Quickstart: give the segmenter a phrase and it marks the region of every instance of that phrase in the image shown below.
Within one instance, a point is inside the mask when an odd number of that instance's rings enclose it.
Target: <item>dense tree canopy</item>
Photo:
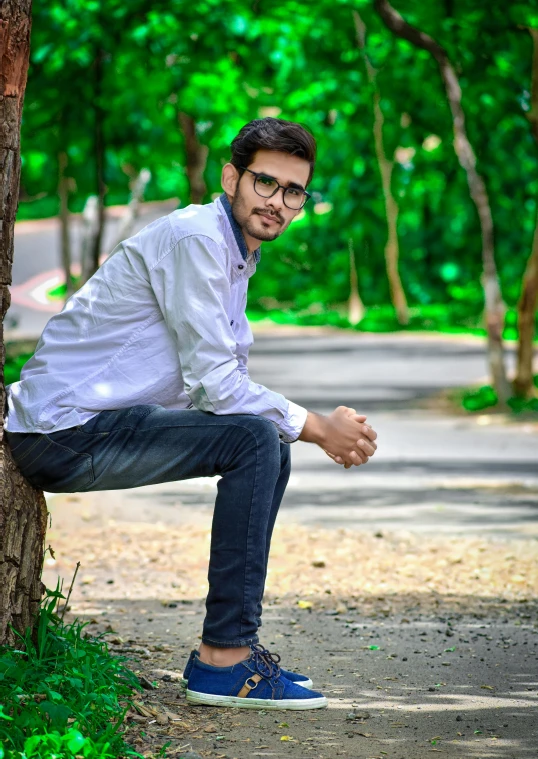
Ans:
[[[366,305],[381,305],[390,299],[383,257],[387,223],[373,136],[372,83],[367,76],[364,55],[358,44],[352,11],[357,9],[366,27],[366,54],[376,72],[387,157],[394,161],[391,190],[399,206],[400,273],[409,304],[451,303],[455,315],[479,314],[482,308],[480,227],[453,145],[452,122],[441,78],[431,55],[392,35],[383,25],[369,0],[322,0],[315,4],[290,0],[275,5],[264,0],[166,0],[107,0],[53,0],[35,7],[31,64],[23,126],[22,217],[58,212],[58,155],[67,152],[71,210],[80,210],[89,194],[97,194],[96,129],[101,116],[107,205],[128,200],[130,180],[145,166],[153,174],[145,198],[179,197],[182,206],[190,201],[181,113],[194,120],[198,141],[209,148],[205,177],[208,200],[220,190],[220,168],[229,155],[229,142],[243,123],[260,115],[278,115],[308,124],[319,142],[319,161],[311,188],[315,199],[285,237],[266,248],[263,277],[254,278],[250,304],[290,303],[312,311],[346,301],[349,295],[348,243],[352,240],[356,253],[360,294]],[[533,51],[529,28],[538,28],[537,0],[506,5],[479,0],[452,0],[431,4],[399,0],[394,5],[407,20],[434,36],[449,54],[460,78],[468,132],[489,191],[495,228],[496,254],[504,298],[510,306],[516,303],[534,232],[538,189],[538,150],[528,121]]]

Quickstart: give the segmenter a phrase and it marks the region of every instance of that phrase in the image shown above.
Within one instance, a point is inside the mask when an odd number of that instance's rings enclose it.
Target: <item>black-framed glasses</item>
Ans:
[[[300,210],[311,196],[307,191],[299,187],[281,185],[275,178],[262,173],[253,171],[241,165],[241,169],[254,175],[254,189],[257,194],[264,198],[268,198],[272,197],[277,193],[279,189],[283,189],[283,201],[287,208],[291,210]]]

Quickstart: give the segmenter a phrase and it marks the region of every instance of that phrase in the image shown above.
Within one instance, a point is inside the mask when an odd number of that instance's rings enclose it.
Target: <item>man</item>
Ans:
[[[20,381],[9,387],[7,438],[17,465],[32,484],[53,493],[126,488],[196,477],[220,475],[213,522],[205,618],[200,649],[192,653],[185,672],[188,702],[251,708],[307,709],[326,706],[327,702],[306,676],[280,669],[279,658],[257,643],[272,530],[290,472],[290,443],[298,439],[314,443],[345,468],[363,463],[376,451],[375,433],[353,409],[339,407],[327,417],[310,412],[251,380],[246,366],[252,336],[245,314],[248,281],[260,259],[259,243],[280,236],[306,203],[315,160],[315,140],[301,125],[268,117],[246,124],[232,143],[232,160],[222,168],[223,195],[212,204],[188,207],[159,219],[123,243],[88,282],[47,325],[33,357],[24,368]]]

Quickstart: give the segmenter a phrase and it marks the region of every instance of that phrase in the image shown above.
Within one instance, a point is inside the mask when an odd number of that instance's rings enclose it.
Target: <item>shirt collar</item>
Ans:
[[[246,262],[248,258],[249,253],[241,228],[233,215],[232,209],[226,193],[224,193],[219,197],[226,213],[236,241],[242,257]],[[261,257],[261,249],[259,246],[253,253],[254,259],[257,265],[260,261]]]

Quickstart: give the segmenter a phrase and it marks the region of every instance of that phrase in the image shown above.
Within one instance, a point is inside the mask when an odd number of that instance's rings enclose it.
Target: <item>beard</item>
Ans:
[[[289,225],[278,211],[275,213],[265,208],[253,208],[249,210],[245,201],[238,187],[233,198],[231,205],[233,216],[244,232],[254,239],[266,242],[276,239]],[[276,220],[276,224],[269,226],[265,223],[261,214],[272,217]]]

